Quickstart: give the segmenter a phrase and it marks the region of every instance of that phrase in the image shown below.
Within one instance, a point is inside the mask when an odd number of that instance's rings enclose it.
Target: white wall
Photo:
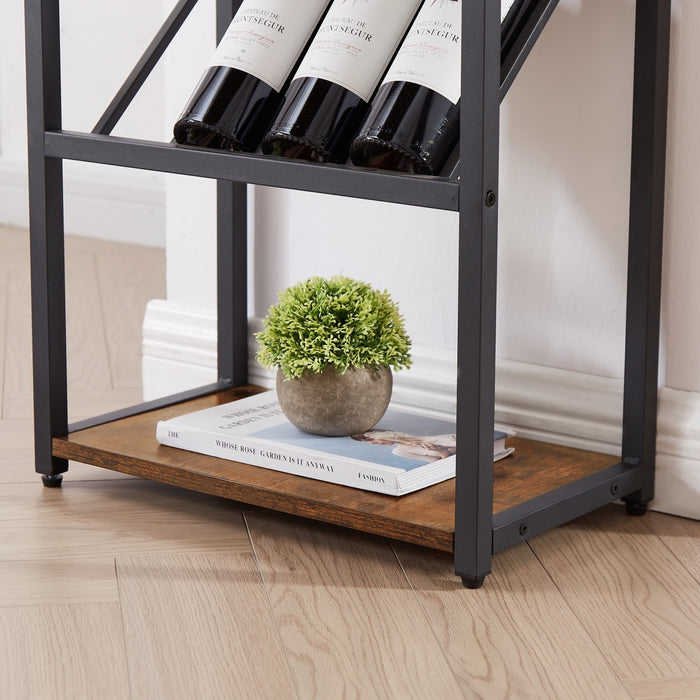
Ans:
[[[63,125],[65,129],[90,131],[149,42],[163,19],[162,0],[123,0],[118,3],[87,3],[80,0],[61,0],[63,102]],[[64,170],[66,194],[66,229],[69,233],[160,246],[164,244],[165,203],[163,177],[158,174],[77,163],[66,163]],[[28,219],[26,188],[26,118],[24,52],[24,3],[18,0],[3,3],[3,18],[0,24],[0,223],[26,227]],[[164,98],[162,68],[158,70],[114,131],[116,135],[164,139]]]

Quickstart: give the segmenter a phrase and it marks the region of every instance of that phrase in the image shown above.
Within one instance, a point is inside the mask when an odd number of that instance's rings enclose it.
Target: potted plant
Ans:
[[[404,320],[388,292],[375,290],[367,283],[342,276],[329,278],[312,277],[280,292],[278,303],[270,308],[263,322],[263,330],[255,335],[260,346],[256,359],[266,368],[277,368],[276,387],[281,408],[292,423],[304,431],[327,436],[349,435],[363,432],[374,426],[385,412],[391,396],[393,382],[391,369],[398,370],[411,365],[410,341],[404,326]]]

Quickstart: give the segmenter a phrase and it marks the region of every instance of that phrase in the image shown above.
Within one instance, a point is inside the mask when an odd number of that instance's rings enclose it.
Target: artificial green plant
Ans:
[[[388,292],[374,289],[367,283],[342,276],[335,276],[331,278],[312,277],[280,292],[278,302],[270,308],[263,322],[263,330],[255,335],[260,346],[256,357],[261,365],[269,369],[275,367],[281,369],[287,379],[299,377],[306,371],[320,373],[329,365],[335,366],[341,375],[350,367],[390,367],[396,370],[411,366],[410,348],[411,342],[405,330],[404,319]]]

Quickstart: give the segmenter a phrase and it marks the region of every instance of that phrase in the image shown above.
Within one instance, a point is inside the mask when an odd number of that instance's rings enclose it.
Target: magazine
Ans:
[[[391,406],[376,426],[364,433],[347,437],[324,437],[303,432],[290,423],[283,413],[274,390],[158,422],[156,437],[161,444],[265,468],[391,495],[398,496],[418,490],[455,476],[456,423]],[[506,432],[494,430],[494,461],[508,456],[514,450],[505,446]]]

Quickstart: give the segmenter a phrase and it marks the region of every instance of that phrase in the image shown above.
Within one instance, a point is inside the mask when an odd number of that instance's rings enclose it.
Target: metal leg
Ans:
[[[457,439],[458,443],[455,512],[455,571],[469,587],[479,587],[491,568],[493,520],[493,441],[495,360],[497,234],[498,151],[500,84],[500,4],[485,0],[469,3],[470,13],[463,12],[462,94],[470,98],[461,101],[461,145],[460,162],[470,166],[462,168],[460,191],[457,415]]]
[[[646,511],[646,504],[653,498],[655,461],[662,251],[666,146],[667,106],[671,0],[638,0],[636,11],[630,209],[625,380],[622,451],[623,461],[643,467],[645,477],[643,487],[637,492],[625,498],[628,512],[639,515]]]
[[[248,380],[248,361],[247,286],[247,188],[245,184],[219,180],[217,189],[218,231],[217,265],[218,271],[218,361],[219,381],[235,386],[246,384]]]
[[[58,2],[47,0],[27,0],[25,5],[27,33],[27,71],[29,158],[30,237],[31,255],[35,457],[36,471],[52,478],[68,469],[68,461],[52,457],[52,437],[67,433],[67,395],[63,197],[62,161],[44,156],[44,134],[46,130],[61,128],[60,69],[60,54]]]

